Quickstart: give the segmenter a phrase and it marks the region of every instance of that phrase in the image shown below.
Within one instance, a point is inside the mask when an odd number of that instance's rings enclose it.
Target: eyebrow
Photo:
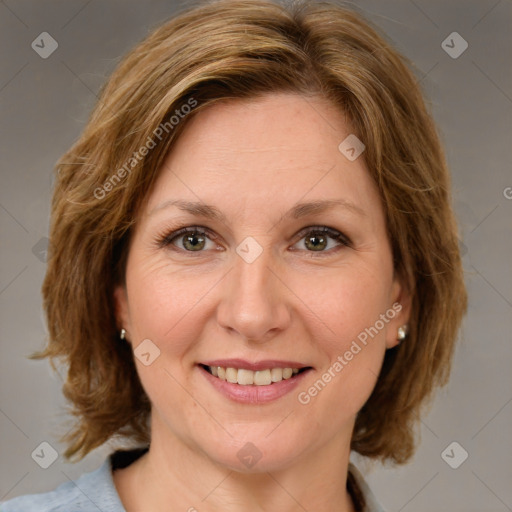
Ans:
[[[366,216],[366,214],[361,208],[350,202],[343,199],[319,200],[309,202],[299,203],[292,207],[283,217],[285,219],[290,218],[299,219],[306,216],[319,214],[336,207],[341,207],[361,216]],[[174,200],[168,200],[155,207],[148,215],[152,215],[158,211],[174,206],[185,212],[189,213],[193,215],[219,221],[227,224],[227,218],[219,209],[214,206],[199,202],[187,201],[176,199]]]

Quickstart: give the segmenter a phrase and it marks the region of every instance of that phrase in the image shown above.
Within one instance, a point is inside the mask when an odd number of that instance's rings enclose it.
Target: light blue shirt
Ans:
[[[82,475],[77,480],[63,483],[53,491],[42,493],[25,495],[0,503],[0,512],[126,512],[115,487],[112,474],[114,469],[125,467],[146,452],[147,448],[127,451],[118,451],[108,456],[102,465],[96,470]],[[356,467],[350,464],[349,469],[354,476],[366,502],[365,512],[385,512],[383,508],[379,505],[364,479]]]

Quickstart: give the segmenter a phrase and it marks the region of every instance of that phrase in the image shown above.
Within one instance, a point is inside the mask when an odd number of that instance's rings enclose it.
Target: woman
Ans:
[[[287,8],[265,1],[226,0],[197,6],[166,23],[130,52],[111,77],[81,138],[57,164],[57,181],[53,199],[49,262],[43,290],[50,339],[47,348],[33,358],[62,359],[70,366],[63,392],[71,403],[78,423],[65,438],[67,459],[80,458],[111,439],[131,440],[133,449],[115,451],[99,469],[48,493],[18,497],[3,504],[1,510],[218,511],[383,511],[349,456],[352,451],[377,460],[405,463],[414,452],[413,428],[421,405],[448,376],[455,339],[466,305],[456,227],[450,204],[448,172],[436,132],[417,85],[403,58],[357,14],[332,4],[306,2]]]

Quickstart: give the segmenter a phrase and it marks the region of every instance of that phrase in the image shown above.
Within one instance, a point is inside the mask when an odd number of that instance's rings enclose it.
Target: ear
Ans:
[[[388,323],[386,335],[386,348],[393,348],[399,344],[398,335],[398,328],[409,323],[412,299],[410,291],[405,282],[405,279],[397,273],[395,274],[392,287],[390,308],[397,314]]]
[[[123,328],[127,331],[126,340],[132,339],[130,338],[131,328],[131,323],[129,311],[128,300],[126,288],[124,285],[116,285],[113,295],[114,297],[115,314],[117,326],[119,331]]]

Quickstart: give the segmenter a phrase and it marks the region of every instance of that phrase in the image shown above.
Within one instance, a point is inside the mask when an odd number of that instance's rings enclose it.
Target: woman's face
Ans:
[[[120,321],[135,352],[138,375],[152,403],[152,442],[179,444],[228,467],[249,471],[278,469],[312,456],[348,448],[355,417],[373,390],[386,348],[396,345],[397,328],[406,322],[406,296],[394,274],[381,199],[362,158],[348,147],[337,147],[352,133],[343,115],[327,101],[290,94],[276,94],[249,101],[232,101],[210,106],[191,120],[166,160],[133,234],[126,267],[126,288],[119,287],[115,293]],[[322,201],[332,201],[333,206],[297,206]],[[198,203],[194,208],[185,208],[185,202]],[[189,232],[176,235],[177,230],[187,227]],[[290,371],[283,368],[301,369],[287,378]]]

